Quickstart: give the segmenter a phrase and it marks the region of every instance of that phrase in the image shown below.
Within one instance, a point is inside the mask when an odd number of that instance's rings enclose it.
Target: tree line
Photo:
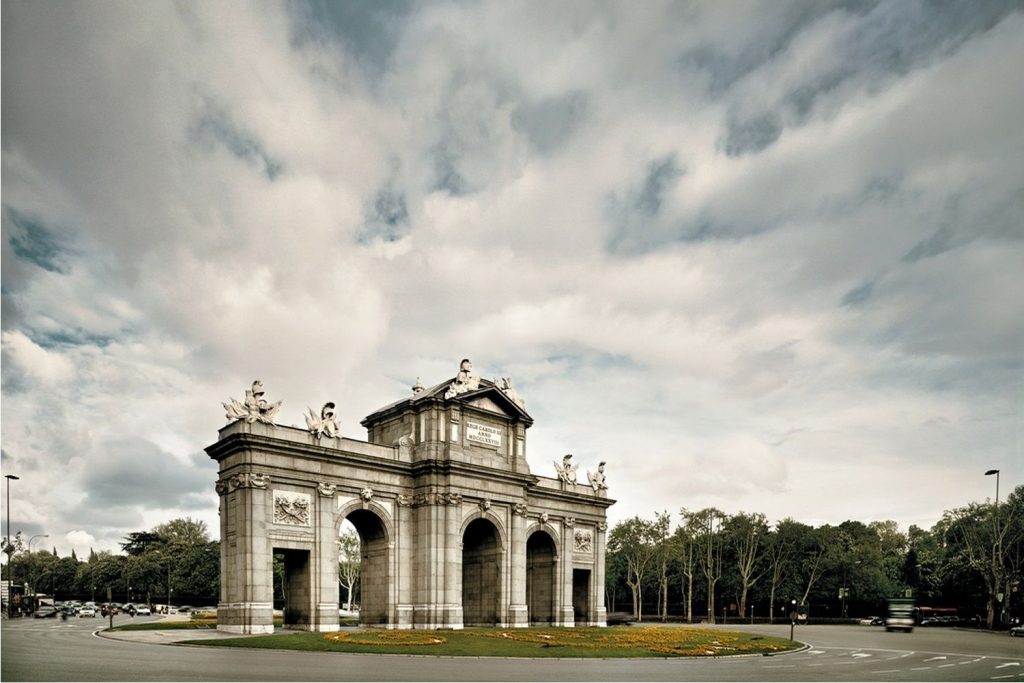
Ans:
[[[713,623],[724,618],[776,620],[786,618],[794,603],[808,605],[814,618],[839,619],[883,614],[887,598],[914,597],[920,606],[957,608],[963,618],[976,616],[990,628],[1020,617],[1024,600],[1020,585],[1024,576],[1024,486],[1020,486],[1002,503],[973,503],[947,511],[930,530],[912,526],[904,533],[894,521],[864,522],[849,520],[837,525],[811,526],[789,518],[771,524],[763,513],[727,513],[714,507],[697,510],[681,509],[675,518],[667,512],[655,513],[653,518],[634,517],[617,524],[608,535],[606,566],[606,605],[609,611],[630,611],[635,619],[680,619]]]
[[[205,522],[179,517],[148,530],[127,533],[120,544],[123,554],[91,550],[86,560],[79,559],[74,549],[67,557],[60,557],[55,549],[30,552],[18,536],[3,548],[12,555],[10,570],[15,585],[22,585],[26,594],[50,595],[59,600],[78,599],[104,602],[109,588],[113,601],[176,604],[210,605],[218,602],[220,578],[220,542],[210,540]],[[354,529],[343,532],[339,539],[339,584],[345,595],[343,603],[346,607],[358,600],[361,559],[359,538]],[[274,605],[281,606],[286,598],[287,586],[283,557],[276,554],[273,559]]]
[[[23,585],[26,594],[48,594],[58,600],[79,599],[105,602],[109,588],[113,601],[178,604],[215,603],[219,592],[219,543],[210,539],[205,523],[187,518],[178,518],[148,530],[128,533],[121,543],[123,554],[91,550],[87,559],[81,560],[73,550],[69,556],[59,558],[56,549],[32,552],[19,548],[14,548],[9,569],[14,583]]]

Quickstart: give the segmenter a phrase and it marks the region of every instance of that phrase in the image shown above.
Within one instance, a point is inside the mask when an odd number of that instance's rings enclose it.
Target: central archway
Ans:
[[[359,623],[366,626],[385,625],[389,623],[389,600],[388,596],[389,580],[388,544],[386,527],[380,517],[370,509],[356,509],[345,517],[355,528],[359,536],[361,560],[359,578]]]
[[[501,569],[501,549],[498,531],[492,522],[482,517],[471,522],[467,527],[463,535],[462,568],[462,591],[463,623],[468,626],[493,626],[499,622],[499,605],[501,598],[500,583]]]

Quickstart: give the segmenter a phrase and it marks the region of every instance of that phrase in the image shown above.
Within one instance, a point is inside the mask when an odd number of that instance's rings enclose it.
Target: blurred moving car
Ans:
[[[54,618],[58,615],[59,611],[56,607],[52,606],[42,606],[33,614],[34,618],[47,618],[54,617]]]
[[[146,605],[134,605],[134,614],[138,616],[151,616],[151,612],[150,608]]]
[[[80,607],[78,613],[78,618],[86,617],[90,617],[95,618],[97,615],[95,608],[87,605]]]
[[[1014,626],[1009,629],[1009,635],[1012,637],[1024,636],[1024,624]]]

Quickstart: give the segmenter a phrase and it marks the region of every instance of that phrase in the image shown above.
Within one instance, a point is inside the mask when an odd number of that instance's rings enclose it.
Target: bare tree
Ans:
[[[770,565],[771,577],[769,604],[769,623],[774,623],[774,610],[777,587],[789,569],[791,561],[795,554],[796,544],[787,532],[787,525],[795,523],[790,518],[776,524],[776,532],[772,534],[768,552]]]
[[[768,532],[768,528],[765,515],[761,513],[748,514],[742,512],[730,518],[726,524],[736,559],[736,565],[740,578],[739,614],[743,615],[747,614],[747,600],[750,588],[763,576],[768,569],[761,560],[764,540]]]
[[[668,590],[668,564],[672,554],[672,540],[669,535],[671,520],[667,511],[662,513],[656,513],[656,530],[660,537],[658,542],[657,561],[659,572],[659,598],[658,602],[659,614],[663,622],[667,620]]]
[[[693,623],[693,606],[694,584],[697,562],[696,554],[697,548],[697,530],[700,523],[697,513],[681,508],[680,513],[683,522],[677,529],[675,535],[675,547],[680,559],[680,570],[683,581],[682,586],[686,601],[686,618],[688,623]]]
[[[721,530],[722,523],[726,516],[723,512],[715,508],[705,508],[695,514],[695,540],[697,544],[697,554],[698,562],[707,581],[707,597],[708,623],[715,624],[715,587],[722,573],[723,540]]]
[[[339,539],[339,582],[346,590],[345,609],[351,609],[353,594],[359,582],[361,570],[361,545],[359,536],[355,530],[350,529],[343,531]]]
[[[643,519],[637,516],[616,525],[609,535],[608,550],[619,555],[626,561],[626,581],[631,590],[634,609],[634,616],[637,621],[642,621],[642,590],[643,578],[652,560],[656,556],[661,538],[658,523]]]

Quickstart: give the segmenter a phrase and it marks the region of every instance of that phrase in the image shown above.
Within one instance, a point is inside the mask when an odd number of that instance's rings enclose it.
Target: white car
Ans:
[[[136,616],[151,616],[151,611],[149,607],[145,605],[135,605],[135,612]]]
[[[94,618],[97,616],[95,608],[87,605],[79,608],[78,613],[78,618],[86,617],[90,617]]]

